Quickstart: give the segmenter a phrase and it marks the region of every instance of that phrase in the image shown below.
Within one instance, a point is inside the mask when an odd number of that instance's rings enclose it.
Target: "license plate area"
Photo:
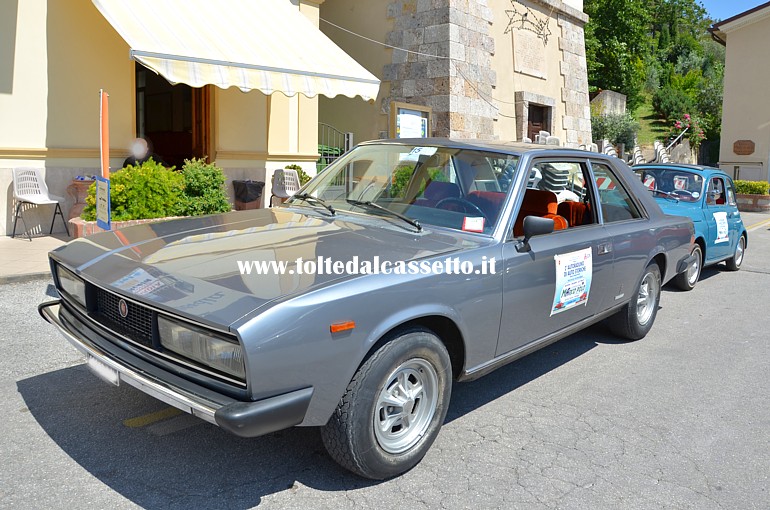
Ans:
[[[91,372],[104,381],[116,386],[119,386],[120,381],[118,371],[113,369],[91,356],[88,356],[87,361],[87,365]]]

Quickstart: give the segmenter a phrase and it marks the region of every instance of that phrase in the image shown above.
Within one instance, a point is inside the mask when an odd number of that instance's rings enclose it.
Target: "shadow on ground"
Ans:
[[[164,409],[164,404],[128,386],[114,387],[98,381],[83,364],[25,379],[17,383],[18,389],[31,413],[50,438],[79,465],[112,489],[141,507],[152,509],[195,508],[218,508],[241,509],[256,506],[264,496],[291,489],[297,482],[321,491],[352,490],[377,483],[358,478],[337,466],[326,454],[317,429],[296,428],[254,439],[238,438],[208,424],[184,415],[174,420],[195,420],[192,425],[176,432],[158,433],[153,426],[127,427],[123,421]],[[455,385],[446,422],[455,420],[580,356],[602,343],[619,343],[602,325],[597,325],[536,352],[477,381]]]

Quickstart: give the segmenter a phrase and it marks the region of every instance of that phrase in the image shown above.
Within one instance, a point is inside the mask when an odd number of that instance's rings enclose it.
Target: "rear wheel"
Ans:
[[[691,253],[695,257],[695,261],[682,273],[676,276],[674,283],[678,289],[689,291],[693,289],[697,283],[699,279],[702,267],[703,255],[701,247],[696,244]]]
[[[426,329],[412,329],[401,333],[384,345],[362,364],[351,381],[334,414],[320,431],[325,447],[334,460],[347,469],[363,477],[374,479],[384,479],[404,473],[416,465],[424,456],[436,438],[445,418],[451,393],[451,362],[445,347],[436,335]]]
[[[619,311],[609,319],[609,326],[615,334],[629,340],[638,340],[646,336],[653,324],[657,313],[661,291],[661,276],[659,268],[655,262],[651,262],[644,270],[634,297]]]
[[[732,258],[728,259],[726,262],[727,269],[731,271],[735,271],[739,270],[743,261],[744,256],[745,252],[746,240],[745,236],[741,235],[737,244],[736,249]]]

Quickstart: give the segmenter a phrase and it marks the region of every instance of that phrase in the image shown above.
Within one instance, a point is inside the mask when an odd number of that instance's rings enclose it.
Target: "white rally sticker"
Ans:
[[[729,240],[729,229],[727,217],[727,213],[723,211],[724,212],[714,212],[713,216],[716,223],[717,234],[716,238],[714,242],[716,244],[730,241]]]
[[[420,156],[432,156],[437,152],[438,148],[436,147],[414,147],[409,153],[401,157],[401,161],[418,161]]]
[[[592,248],[586,249],[554,256],[556,275],[555,295],[550,315],[552,316],[574,307],[587,304],[592,278]]]
[[[463,231],[476,232],[483,233],[484,229],[485,219],[484,217],[465,217],[463,221],[462,229]]]

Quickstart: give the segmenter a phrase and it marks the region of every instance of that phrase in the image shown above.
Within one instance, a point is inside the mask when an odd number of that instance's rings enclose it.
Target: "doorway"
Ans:
[[[193,157],[204,158],[209,156],[211,136],[210,108],[210,86],[194,88],[184,84],[173,85],[164,78],[137,62],[135,67],[136,77],[136,135],[147,139],[152,151],[159,156],[166,165],[181,168],[185,160]]]
[[[550,108],[545,106],[537,105],[530,103],[528,107],[528,114],[527,135],[532,141],[536,141],[536,135],[539,135],[540,131],[546,131],[550,132]]]

